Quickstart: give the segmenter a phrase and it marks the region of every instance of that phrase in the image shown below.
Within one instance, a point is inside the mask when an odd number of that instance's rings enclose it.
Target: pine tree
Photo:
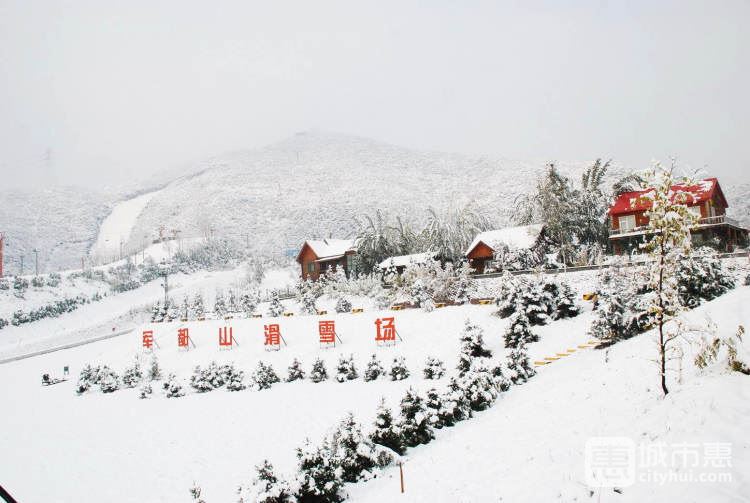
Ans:
[[[468,302],[473,294],[476,292],[476,281],[472,276],[473,271],[467,260],[462,260],[460,266],[455,269],[455,278],[451,286],[451,290],[450,291],[453,301],[458,304],[464,304]]]
[[[216,319],[224,319],[227,315],[227,309],[225,299],[222,291],[217,289],[215,297],[214,307],[213,311]]]
[[[435,437],[431,426],[428,421],[427,411],[424,404],[424,400],[410,387],[401,401],[400,407],[401,411],[397,425],[401,433],[401,437],[404,445],[408,447],[414,447],[418,445],[428,443]]]
[[[575,299],[576,298],[575,293],[571,287],[566,282],[559,282],[559,295],[556,301],[556,319],[572,318],[580,314],[581,308],[576,304]]]
[[[338,382],[343,382],[358,379],[358,374],[353,359],[353,354],[349,358],[345,358],[342,354],[339,359],[337,367],[337,372],[335,377]]]
[[[425,405],[427,412],[429,425],[430,424],[433,428],[440,429],[445,425],[442,418],[444,415],[444,406],[440,395],[435,388],[432,388],[427,391],[425,399]]]
[[[519,344],[526,344],[538,341],[538,337],[530,330],[529,321],[526,315],[523,311],[520,311],[511,317],[509,325],[504,336],[506,348],[513,348],[518,347]]]
[[[293,492],[288,482],[276,476],[273,466],[265,459],[261,464],[255,467],[256,474],[250,487],[240,487],[238,491],[240,498],[237,503],[293,503],[295,500],[293,496]]]
[[[328,379],[328,375],[326,367],[324,361],[317,357],[313,364],[312,369],[310,373],[310,380],[315,383],[318,383]]]
[[[469,370],[472,362],[475,358],[484,358],[492,356],[492,352],[485,346],[483,338],[483,332],[482,328],[467,319],[460,338],[461,345],[459,357],[459,362],[457,366],[460,375]]]
[[[370,360],[367,364],[366,369],[364,373],[364,380],[367,382],[378,379],[381,376],[385,374],[384,368],[378,360],[375,354],[373,354]]]
[[[180,316],[179,307],[174,301],[171,297],[168,301],[168,305],[166,319],[165,321],[172,321],[179,320]]]
[[[356,421],[352,413],[348,413],[340,423],[337,429],[332,436],[331,443],[337,463],[341,471],[341,480],[352,483],[368,478],[372,471],[377,465],[377,456],[373,444],[362,433],[360,425]]]
[[[215,388],[210,381],[207,371],[202,370],[200,366],[196,366],[191,377],[190,384],[192,388],[201,393],[211,391]]]
[[[406,366],[405,357],[396,357],[393,361],[390,368],[389,373],[392,381],[396,381],[403,380],[409,377],[410,373]]]
[[[259,292],[255,289],[250,289],[242,293],[240,300],[240,306],[241,310],[245,313],[246,317],[250,318],[254,314],[260,299],[259,298]]]
[[[159,380],[162,378],[162,372],[160,366],[158,362],[158,358],[154,355],[152,358],[148,373],[148,377],[150,381]]]
[[[183,296],[183,301],[180,307],[179,312],[179,318],[182,320],[189,320],[190,307],[189,304],[187,295]]]
[[[260,361],[257,366],[252,378],[254,384],[257,390],[269,389],[274,383],[281,382],[278,376],[270,365],[266,365],[264,362]]]
[[[153,392],[151,385],[148,383],[146,383],[141,386],[140,391],[139,398],[141,399],[145,399],[150,398]]]
[[[151,321],[152,323],[156,322],[160,322],[163,321],[162,308],[160,301],[157,300],[154,304],[152,310]]]
[[[441,414],[441,421],[446,426],[451,426],[460,421],[466,420],[472,417],[473,413],[465,393],[457,379],[451,376],[446,390],[441,397],[443,405],[443,411]]]
[[[193,298],[189,314],[189,319],[196,320],[205,316],[205,310],[203,298],[202,294],[197,291]]]
[[[524,343],[520,345],[509,352],[507,365],[509,372],[509,378],[513,384],[521,384],[525,382],[536,374],[529,360]]]
[[[288,376],[285,382],[292,382],[296,380],[301,380],[305,378],[305,373],[302,368],[301,364],[297,358],[294,358],[292,363],[288,369]]]
[[[506,377],[503,371],[502,366],[499,362],[496,365],[492,367],[491,372],[492,378],[496,388],[502,392],[507,391],[510,387],[510,381]]]
[[[174,374],[170,374],[165,382],[164,381],[163,387],[166,393],[167,398],[179,397],[184,396],[185,392],[184,392],[182,384],[179,382]]]
[[[100,390],[104,393],[110,393],[115,391],[119,389],[120,385],[119,377],[113,370],[106,366],[102,366],[99,375],[99,380]]]
[[[278,292],[274,290],[271,294],[271,297],[268,312],[268,316],[273,317],[277,317],[281,316],[284,312],[284,308],[279,298]]]
[[[246,389],[246,385],[244,383],[244,379],[245,375],[243,370],[237,369],[233,364],[229,366],[226,381],[226,387],[228,391],[240,391]]]
[[[374,429],[370,435],[370,439],[373,443],[387,447],[394,451],[400,455],[404,453],[404,447],[402,441],[400,432],[394,421],[391,409],[386,406],[385,399],[382,398],[376,412],[376,417],[374,425]]]
[[[295,494],[298,503],[338,503],[344,500],[340,492],[343,484],[337,464],[333,458],[330,446],[325,440],[321,446],[314,448],[307,439],[304,445],[297,449],[298,469],[296,480],[297,490]]]
[[[123,373],[122,380],[125,387],[132,388],[138,385],[142,381],[143,377],[143,372],[141,368],[139,360],[136,358],[132,366],[126,368]]]
[[[498,395],[491,372],[480,362],[475,361],[469,370],[461,377],[460,384],[472,410],[481,411],[490,407]]]
[[[234,314],[239,312],[240,310],[238,306],[236,296],[234,290],[230,289],[228,295],[226,302],[226,306],[228,314]]]
[[[338,298],[335,308],[337,313],[346,313],[351,312],[352,307],[351,303],[346,297],[342,296]]]
[[[423,375],[425,379],[435,380],[441,378],[445,373],[445,366],[443,362],[437,358],[431,357],[426,358],[425,368],[423,370]]]
[[[727,292],[735,286],[734,276],[723,269],[721,260],[713,249],[706,247],[697,249],[692,255],[681,254],[677,261],[677,267],[676,271],[680,304],[685,307],[693,308],[699,305],[702,300],[711,300]]]

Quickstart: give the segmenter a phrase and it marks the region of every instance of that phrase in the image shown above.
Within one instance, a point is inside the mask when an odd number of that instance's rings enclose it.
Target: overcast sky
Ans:
[[[750,28],[750,1],[663,2],[534,2],[286,1],[68,1],[0,0],[0,172],[4,186],[27,186],[41,182],[92,185],[123,182],[192,160],[231,150],[261,146],[307,129],[356,134],[411,147],[522,159],[571,160],[610,157],[632,167],[646,167],[652,159],[676,156],[680,162],[734,180],[750,180]]]

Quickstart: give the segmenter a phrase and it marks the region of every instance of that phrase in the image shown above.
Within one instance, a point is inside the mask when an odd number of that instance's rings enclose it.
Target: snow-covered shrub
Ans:
[[[505,333],[504,338],[506,348],[513,348],[518,347],[519,344],[526,344],[538,341],[538,336],[531,331],[529,321],[524,311],[520,311],[511,316],[509,325]]]
[[[385,374],[384,369],[380,362],[377,358],[375,354],[373,354],[367,364],[364,374],[364,380],[367,382],[378,379],[381,376]]]
[[[180,397],[185,395],[182,384],[180,382],[174,374],[169,374],[169,375],[163,385],[163,389],[165,390],[165,396],[168,398]]]
[[[293,491],[289,483],[285,480],[280,478],[275,474],[273,466],[266,459],[261,464],[255,467],[256,473],[251,485],[248,487],[241,486],[238,490],[239,498],[238,503],[293,503],[295,500],[293,496]]]
[[[305,373],[301,365],[300,361],[296,357],[288,368],[288,375],[285,382],[291,382],[304,379]]]
[[[506,273],[502,278],[500,291],[497,298],[498,314],[502,319],[520,311],[524,311],[532,325],[544,325],[555,319],[567,318],[576,316],[580,313],[580,309],[575,302],[575,293],[567,283],[544,277],[533,280],[529,280]]]
[[[520,384],[525,382],[536,374],[536,372],[530,362],[527,354],[525,345],[522,344],[511,350],[508,356],[507,365],[509,372],[509,379],[514,384]]]
[[[0,330],[4,328],[9,325],[9,323],[6,319],[0,318]]]
[[[242,293],[239,300],[240,308],[245,314],[248,318],[252,316],[255,312],[256,308],[260,301],[260,293],[256,288],[252,288],[247,290]]]
[[[429,443],[434,437],[434,433],[430,424],[423,398],[413,389],[409,388],[400,403],[400,413],[397,425],[401,435],[401,439],[404,445],[408,447],[414,447],[421,444]]]
[[[226,389],[229,391],[241,391],[247,388],[244,382],[244,378],[245,376],[244,371],[235,367],[234,364],[230,364],[227,368],[226,379]]]
[[[106,366],[102,366],[99,373],[99,382],[100,390],[104,393],[110,393],[115,391],[120,388],[120,380],[118,374],[113,370]]]
[[[92,386],[99,385],[102,377],[102,371],[101,367],[87,364],[81,369],[77,383],[76,389],[78,394],[81,394],[89,390]]]
[[[349,313],[352,308],[352,304],[346,297],[342,296],[338,298],[335,308],[337,313]]]
[[[151,322],[153,323],[158,322],[162,322],[164,319],[164,315],[162,312],[162,308],[161,303],[158,299],[153,305],[151,311]]]
[[[216,290],[213,312],[216,319],[224,319],[227,315],[227,310],[226,301],[223,292],[219,289]]]
[[[460,338],[461,345],[459,357],[459,362],[457,366],[460,375],[468,371],[472,363],[475,358],[487,358],[492,356],[491,351],[485,346],[483,338],[483,331],[481,327],[471,322],[471,320],[467,319]]]
[[[470,369],[460,378],[459,383],[465,394],[467,400],[472,410],[479,411],[484,410],[490,407],[498,395],[498,391],[495,385],[493,377],[489,369],[481,363],[474,361]]]
[[[409,377],[410,373],[406,365],[405,357],[395,357],[393,361],[389,370],[389,374],[392,381],[396,381],[403,380]]]
[[[307,439],[303,446],[297,449],[298,470],[295,482],[296,490],[294,495],[298,503],[337,503],[343,501],[343,497],[340,493],[343,484],[339,467],[334,457],[330,446],[326,440],[320,447],[313,447]]]
[[[354,380],[358,378],[358,373],[356,369],[352,354],[349,358],[345,358],[342,354],[339,359],[337,366],[337,372],[334,378],[340,383],[351,380]]]
[[[321,293],[320,287],[308,279],[303,281],[299,281],[296,285],[296,299],[300,307],[300,313],[305,314],[313,315],[317,314],[318,308],[317,310],[316,302]]]
[[[739,372],[750,376],[750,367],[739,358],[738,349],[741,345],[742,341],[742,337],[745,333],[744,327],[740,325],[736,333],[727,337],[715,337],[708,339],[704,336],[701,338],[699,350],[695,356],[694,363],[699,369],[703,370],[712,364],[720,360],[723,362],[723,367],[729,370]]]
[[[446,390],[441,396],[441,400],[443,405],[443,410],[440,418],[443,425],[447,426],[451,426],[458,422],[471,418],[473,413],[466,395],[459,382],[455,377],[451,377]]]
[[[503,371],[501,363],[498,363],[492,367],[490,373],[491,371],[492,378],[496,388],[502,392],[507,391],[510,387],[511,382],[506,377]]]
[[[423,370],[423,375],[425,379],[433,379],[431,380],[440,379],[445,373],[445,366],[443,362],[437,358],[433,357],[428,357],[425,363],[425,367]]]
[[[233,366],[225,365],[219,365],[213,360],[204,370],[200,366],[196,366],[193,374],[191,378],[190,384],[197,392],[205,392],[213,390],[225,385],[231,372],[234,370]]]
[[[271,365],[266,365],[264,362],[260,361],[253,374],[252,379],[256,389],[258,390],[269,389],[274,384],[280,382],[280,380]]]
[[[428,422],[433,428],[440,429],[445,425],[442,418],[446,416],[446,411],[445,411],[441,396],[435,388],[431,388],[426,392],[425,401],[425,405],[428,417]]]
[[[712,248],[702,247],[688,255],[682,254],[677,263],[677,274],[679,298],[681,304],[686,307],[694,308],[703,300],[711,300],[727,292],[735,287],[734,276],[725,270],[717,253]]]
[[[281,316],[284,312],[284,308],[280,300],[278,292],[274,290],[271,293],[271,297],[269,306],[268,311],[268,316],[273,317],[277,317]]]
[[[150,398],[153,392],[153,390],[150,384],[146,383],[141,386],[139,396],[140,399],[145,399]]]
[[[200,292],[196,292],[191,303],[189,308],[188,315],[189,319],[193,320],[197,320],[199,318],[205,317],[205,310],[203,297]]]
[[[53,273],[55,272],[48,274],[46,281],[46,285],[50,287],[55,288],[59,286],[61,281],[61,277],[59,273]]]
[[[309,377],[312,382],[316,383],[321,382],[328,379],[328,374],[325,365],[324,361],[317,357],[313,364]]]
[[[123,384],[125,387],[132,388],[138,385],[143,379],[143,372],[140,365],[140,361],[136,358],[131,367],[126,367],[123,372],[122,379]]]
[[[645,307],[640,305],[643,297],[642,292],[638,291],[634,280],[630,278],[627,272],[616,266],[601,272],[599,276],[600,285],[595,306],[594,317],[588,332],[592,336],[608,344],[629,338],[639,333],[646,328],[649,317]],[[638,271],[632,271],[635,275],[639,276]]]
[[[373,443],[384,446],[399,454],[404,454],[404,449],[400,432],[394,421],[393,415],[391,409],[387,407],[385,399],[381,399],[377,409],[374,427],[369,437]]]
[[[0,279],[0,291],[6,291],[10,289],[10,285],[7,279],[1,278]]]
[[[44,278],[39,276],[34,276],[31,281],[31,285],[36,288],[40,288],[44,286],[45,284]]]
[[[745,277],[744,284],[746,286],[750,286],[750,274],[749,274]]]
[[[351,483],[372,478],[372,471],[383,463],[387,465],[391,461],[380,458],[378,451],[370,440],[362,433],[361,428],[354,418],[353,414],[349,412],[339,424],[331,437],[330,444],[333,450],[333,454],[339,467],[342,481]]]
[[[148,377],[150,381],[156,380],[160,380],[162,377],[162,373],[161,368],[158,361],[158,358],[154,355],[152,358],[148,371]]]

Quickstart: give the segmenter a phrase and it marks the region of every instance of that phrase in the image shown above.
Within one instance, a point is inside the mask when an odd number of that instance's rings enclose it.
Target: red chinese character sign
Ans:
[[[178,349],[182,349],[189,350],[189,346],[192,345],[195,349],[195,345],[190,337],[188,328],[178,328]]]
[[[142,345],[145,350],[153,350],[154,341],[153,330],[144,330],[142,333]]]
[[[233,336],[233,327],[219,327],[219,349],[232,349],[234,345],[239,345],[236,340]]]
[[[267,350],[279,350],[282,337],[281,336],[280,328],[279,324],[270,324],[268,325],[264,325],[264,338],[265,336],[264,344]]]
[[[335,328],[335,321],[319,321],[319,341],[321,346],[326,347],[330,345],[335,346],[337,336]]]
[[[376,329],[376,335],[375,340],[377,345],[394,345],[396,342],[397,332],[395,326],[395,317],[386,317],[384,318],[379,318],[375,321]]]

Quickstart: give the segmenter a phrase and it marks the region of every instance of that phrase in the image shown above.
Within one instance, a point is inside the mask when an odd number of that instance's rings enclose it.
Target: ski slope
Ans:
[[[156,190],[121,202],[115,205],[110,214],[102,221],[97,238],[90,251],[89,255],[93,257],[106,257],[117,256],[120,251],[120,245],[125,246],[130,240],[133,228],[140,214],[147,205],[160,191]],[[146,238],[138,236],[137,242],[143,242]],[[153,235],[148,235],[149,242],[153,239]]]

